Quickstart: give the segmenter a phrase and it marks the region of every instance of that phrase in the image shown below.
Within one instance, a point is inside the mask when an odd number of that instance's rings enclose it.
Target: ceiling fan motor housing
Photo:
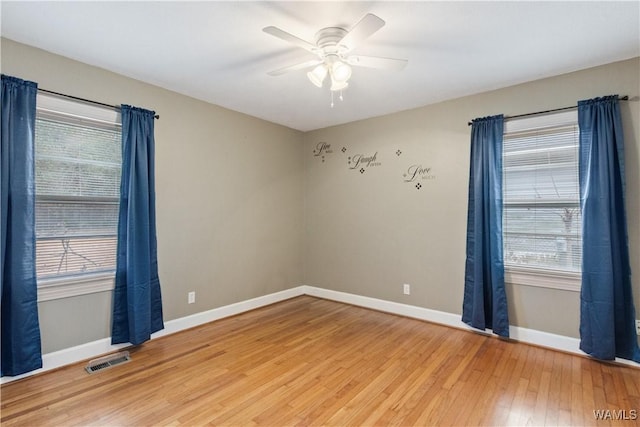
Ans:
[[[323,59],[334,55],[343,58],[344,53],[348,52],[348,47],[343,45],[339,45],[340,42],[348,32],[344,29],[339,27],[328,27],[320,30],[316,33],[316,44],[319,50],[318,55]]]

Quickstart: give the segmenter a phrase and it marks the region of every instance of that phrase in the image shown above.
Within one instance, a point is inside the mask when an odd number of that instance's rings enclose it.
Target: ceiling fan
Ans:
[[[264,32],[290,43],[314,54],[317,58],[297,64],[274,70],[267,74],[277,76],[288,72],[315,67],[306,74],[310,81],[318,87],[322,87],[326,77],[330,77],[330,88],[332,92],[345,90],[348,86],[348,81],[352,73],[351,66],[357,66],[390,70],[402,70],[406,65],[408,60],[356,55],[349,53],[385,25],[385,21],[373,14],[367,14],[349,31],[340,27],[329,27],[321,29],[315,34],[315,43],[310,43],[276,27],[270,26],[263,28]]]

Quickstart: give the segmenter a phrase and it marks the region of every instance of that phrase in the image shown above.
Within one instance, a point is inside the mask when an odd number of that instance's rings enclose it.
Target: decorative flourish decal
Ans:
[[[324,163],[325,161],[325,156],[334,152],[331,148],[331,144],[329,144],[325,142],[319,142],[316,146],[316,147],[313,151],[314,158],[315,157],[320,157],[322,162]]]
[[[371,167],[381,166],[381,162],[379,162],[377,158],[378,152],[376,152],[372,155],[368,155],[358,154],[348,157],[348,168],[354,170],[358,169],[362,175],[365,171],[365,170]]]
[[[435,180],[437,175],[433,175],[431,167],[424,167],[420,164],[415,164],[408,167],[406,172],[403,174],[404,182],[409,183],[415,183],[415,188],[419,190],[424,186],[419,181],[426,180]]]

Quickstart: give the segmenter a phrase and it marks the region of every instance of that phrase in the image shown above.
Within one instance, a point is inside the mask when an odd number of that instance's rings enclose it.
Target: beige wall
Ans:
[[[165,321],[304,284],[454,313],[461,313],[464,268],[469,157],[469,119],[501,113],[512,115],[575,104],[576,100],[616,93],[630,95],[634,100],[621,104],[626,135],[627,201],[635,302],[640,307],[640,119],[640,58],[376,118],[303,134],[2,38],[1,72],[38,82],[42,88],[114,104],[125,103],[156,110],[161,117],[156,123],[156,151],[158,243]],[[110,291],[39,304],[44,353],[66,348],[110,336]],[[507,286],[511,324],[577,338],[579,293],[512,285]],[[418,164],[429,169],[433,179],[421,180],[420,190],[403,180],[409,166]],[[348,158],[358,154],[369,156],[376,153],[376,161],[362,173],[349,169]],[[313,151],[321,141],[331,145],[329,153],[315,157]],[[197,304],[187,305],[187,291],[197,292]],[[411,296],[401,294],[404,282],[412,285]],[[346,101],[335,108],[349,108]]]
[[[305,134],[306,212],[306,284],[454,313],[461,313],[464,277],[470,138],[468,121],[474,118],[497,114],[513,115],[573,105],[579,100],[610,94],[629,95],[634,100],[621,103],[626,141],[627,204],[635,300],[636,307],[640,307],[640,177],[639,173],[640,131],[640,58],[441,103],[395,114],[316,131]],[[579,293],[516,285],[507,285],[511,324],[572,337],[578,337]],[[421,190],[403,181],[403,175],[412,164],[430,168],[433,179],[421,180]],[[348,157],[360,154],[368,156],[375,154],[380,165],[366,168],[364,173],[349,169]],[[320,142],[330,143],[333,153],[325,155],[324,162],[312,153]],[[402,295],[403,283],[411,284],[411,296]],[[348,108],[348,104],[338,104],[335,108]]]
[[[165,321],[301,285],[303,278],[303,156],[300,132],[228,110],[2,38],[1,66],[3,73],[38,82],[41,88],[113,104],[124,103],[155,110],[160,116],[155,128],[156,152],[157,231],[160,275]],[[110,314],[111,292],[39,303],[43,347],[45,353],[110,336]],[[187,305],[187,291],[196,291],[196,304]]]

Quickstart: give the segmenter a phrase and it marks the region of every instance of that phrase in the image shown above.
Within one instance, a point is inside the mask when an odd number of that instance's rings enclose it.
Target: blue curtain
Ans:
[[[156,231],[154,168],[154,118],[155,112],[125,105],[121,109],[122,115],[122,137],[123,143],[121,193],[119,213],[117,255],[112,324],[112,344],[128,342],[136,345],[148,340],[151,334],[164,328],[160,285],[158,273]]]
[[[496,334],[505,337],[509,336],[508,312],[504,280],[504,271],[502,229],[502,159],[503,137],[503,116],[499,115],[480,119],[473,120],[471,132],[471,150],[467,228],[467,242],[463,307],[462,321],[471,326],[483,330],[489,328]]]
[[[580,333],[581,338],[580,349],[598,359],[609,360],[619,357],[640,362],[640,356],[635,329],[635,310],[633,302],[624,193],[624,143],[618,96],[610,96],[578,102],[578,116],[580,132],[579,173],[581,205],[583,224],[583,250]]]
[[[13,376],[25,373],[42,367],[40,331],[38,318],[35,258],[35,205],[34,146],[37,84],[12,77],[1,75],[1,144],[0,148],[1,248],[0,281],[1,323],[1,376]]]

